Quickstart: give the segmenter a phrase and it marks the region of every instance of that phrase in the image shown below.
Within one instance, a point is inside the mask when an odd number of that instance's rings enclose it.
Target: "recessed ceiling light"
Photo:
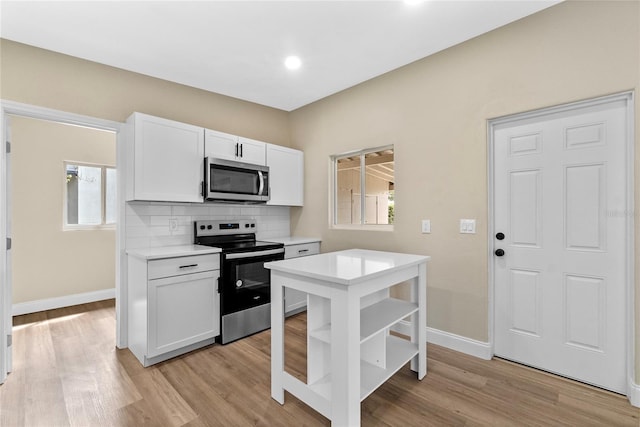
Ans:
[[[404,0],[404,3],[411,6],[416,5],[417,5],[423,2],[423,0]]]
[[[291,70],[295,70],[300,68],[302,63],[301,59],[297,56],[289,56],[285,59],[284,63],[286,67],[287,68]]]

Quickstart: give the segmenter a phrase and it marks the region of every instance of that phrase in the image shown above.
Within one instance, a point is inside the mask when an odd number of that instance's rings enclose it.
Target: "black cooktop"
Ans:
[[[196,244],[221,248],[223,253],[229,253],[250,252],[283,248],[285,244],[265,241],[257,241],[255,232],[257,229],[255,220],[204,220],[194,222],[194,243]]]
[[[284,247],[284,244],[280,243],[263,241],[254,241],[217,242],[213,242],[209,241],[205,242],[200,242],[196,241],[197,244],[221,248],[223,253],[230,253],[249,252],[263,250],[278,249]]]

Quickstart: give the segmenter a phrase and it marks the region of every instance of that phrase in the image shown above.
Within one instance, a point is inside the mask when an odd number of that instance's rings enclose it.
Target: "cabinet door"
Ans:
[[[218,335],[220,330],[219,297],[217,286],[219,270],[192,274],[148,281],[148,340],[147,357],[154,357]]]
[[[269,173],[270,185],[270,199],[268,204],[273,205],[298,206],[302,206],[304,199],[304,161],[303,152],[298,150],[271,144],[267,144],[267,165],[270,169]]]
[[[238,160],[245,163],[255,164],[264,166],[266,163],[266,143],[260,141],[249,139],[250,138],[239,137],[238,141],[240,145],[239,152],[239,156]]]
[[[237,161],[239,153],[238,136],[233,135],[217,131],[207,129],[205,132],[205,157],[211,157],[228,160]]]
[[[127,191],[128,199],[136,200],[186,202],[203,202],[201,190],[204,168],[203,160],[204,156],[204,140],[203,129],[195,126],[155,117],[135,112],[128,124],[134,127],[133,140],[128,142],[134,145],[133,160],[133,174],[132,191]]]

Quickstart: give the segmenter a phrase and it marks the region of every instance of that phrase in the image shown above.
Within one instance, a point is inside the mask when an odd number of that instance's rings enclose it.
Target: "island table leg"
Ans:
[[[332,426],[360,426],[360,420],[360,299],[354,292],[334,290],[331,300],[331,369],[332,391],[331,403],[332,411]]]
[[[282,378],[284,370],[284,326],[283,291],[282,280],[277,273],[272,271],[271,274],[271,397],[280,404],[284,404],[284,391]]]
[[[411,360],[411,369],[418,374],[418,379],[422,380],[426,374],[427,366],[426,335],[426,263],[419,265],[419,275],[412,280],[411,291],[411,301],[418,303],[418,312],[411,316],[412,321],[411,330],[411,341],[418,344],[418,355]]]

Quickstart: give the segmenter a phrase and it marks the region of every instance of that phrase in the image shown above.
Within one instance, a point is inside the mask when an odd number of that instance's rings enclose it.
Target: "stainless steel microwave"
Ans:
[[[205,185],[204,192],[206,200],[213,201],[217,201],[255,203],[263,203],[269,200],[269,170],[268,166],[256,165],[208,157],[205,160]]]

